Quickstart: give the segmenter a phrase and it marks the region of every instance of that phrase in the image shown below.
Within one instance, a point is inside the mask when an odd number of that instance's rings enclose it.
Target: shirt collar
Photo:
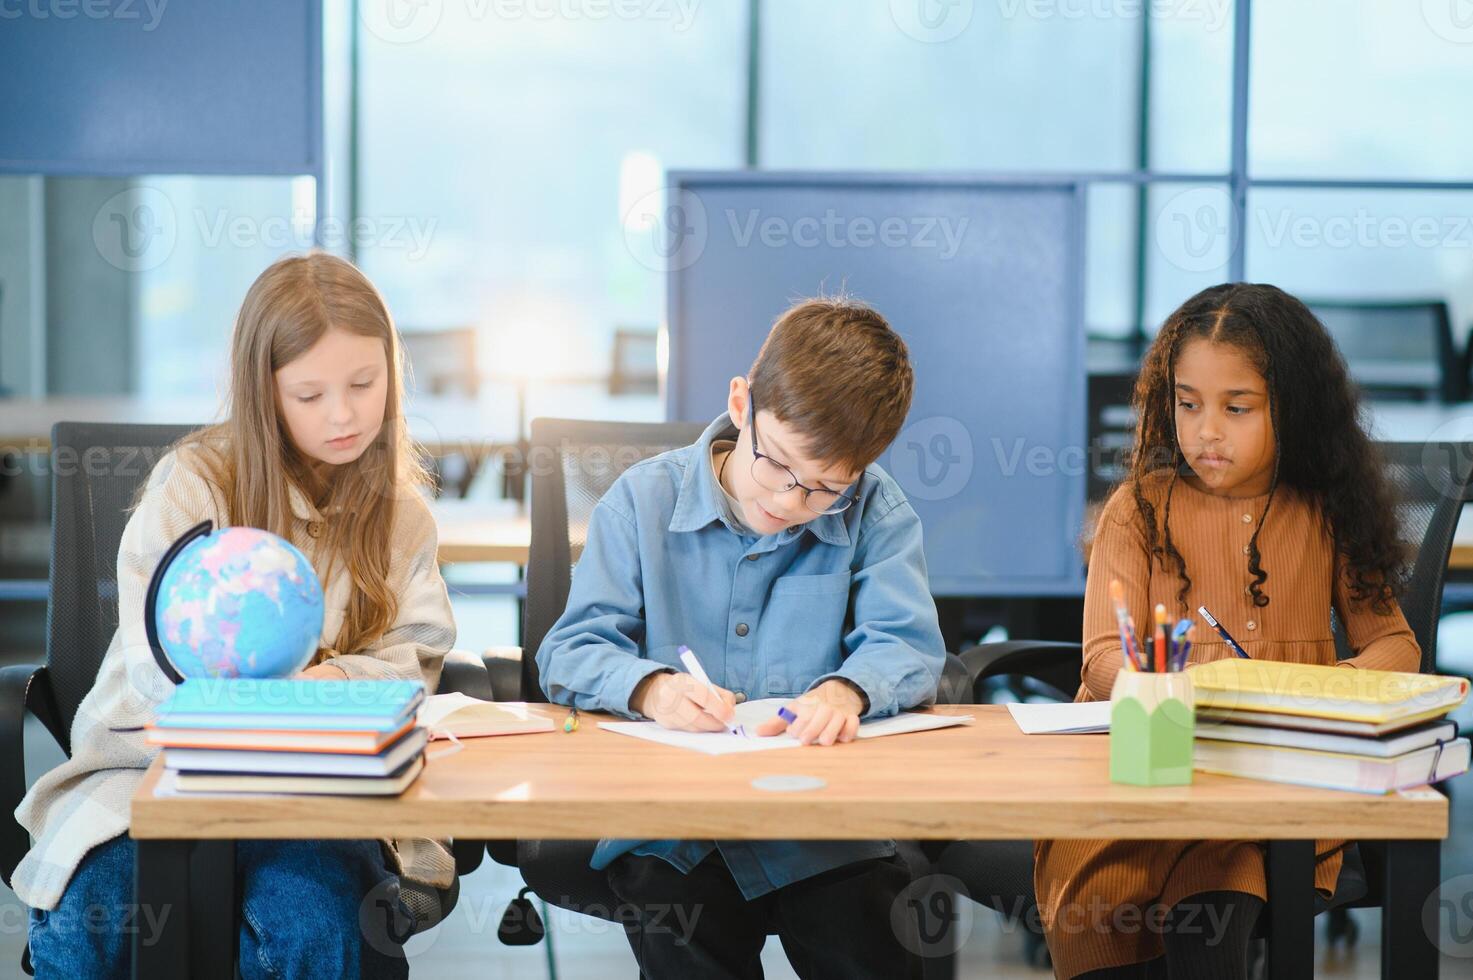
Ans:
[[[675,533],[699,530],[718,520],[725,524],[716,497],[722,492],[710,463],[712,442],[722,439],[735,439],[739,433],[728,414],[723,413],[710,424],[695,444],[693,456],[688,458],[668,529]],[[825,543],[845,547],[851,543],[844,513],[819,516],[800,526],[798,530],[808,530]],[[797,537],[793,528],[770,536],[783,544]]]
[[[288,481],[288,491],[290,506],[294,516],[301,520],[308,521],[319,521],[323,519],[321,514],[294,482]]]

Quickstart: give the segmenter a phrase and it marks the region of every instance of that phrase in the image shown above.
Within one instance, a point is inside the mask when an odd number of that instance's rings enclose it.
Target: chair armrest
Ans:
[[[438,688],[435,693],[460,693],[482,700],[492,700],[491,686],[485,667],[480,658],[470,651],[453,649],[444,657]]]
[[[936,703],[942,705],[949,705],[974,703],[973,693],[975,686],[969,676],[965,665],[958,655],[947,652],[937,692]]]
[[[486,842],[481,840],[459,839],[452,841],[452,851],[455,861],[457,875],[468,875],[477,869],[481,864],[486,852]]]
[[[39,696],[47,681],[46,668],[40,665],[20,664],[0,668],[0,878],[9,887],[14,869],[30,848],[29,834],[15,820],[14,813],[26,792],[24,737],[25,716],[33,697]]]
[[[1050,641],[1018,640],[978,645],[962,652],[959,657],[966,672],[968,691],[973,702],[980,702],[982,697],[981,682],[990,677],[1011,675],[1028,677],[1047,684],[1072,697],[1080,687],[1082,668],[1082,648],[1080,644]]]
[[[520,693],[523,649],[518,646],[497,646],[488,648],[483,652],[482,658],[489,677],[493,700],[502,701],[521,701]]]
[[[494,840],[485,842],[486,850],[493,860],[502,865],[514,868],[518,867],[517,840]]]

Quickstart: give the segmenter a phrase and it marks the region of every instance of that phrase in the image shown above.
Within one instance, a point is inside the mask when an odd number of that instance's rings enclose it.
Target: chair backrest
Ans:
[[[1461,378],[1462,368],[1453,338],[1447,304],[1439,300],[1398,301],[1343,301],[1315,300],[1307,304],[1327,328],[1350,367],[1352,378],[1369,391],[1431,392],[1445,401],[1461,401],[1466,391],[1466,379]]]
[[[1437,636],[1443,590],[1454,534],[1465,504],[1470,498],[1470,483],[1473,479],[1473,443],[1384,443],[1377,444],[1385,462],[1385,473],[1398,498],[1398,519],[1401,541],[1416,548],[1410,578],[1399,604],[1422,650],[1421,672],[1435,670]]]
[[[1130,402],[1139,371],[1133,370],[1090,372],[1087,381],[1087,417],[1088,468],[1086,486],[1086,499],[1091,502],[1101,502],[1107,499],[1112,489],[1126,474],[1125,461],[1133,442],[1137,421]]]
[[[194,430],[195,426],[60,422],[52,429],[52,547],[47,618],[47,667],[59,731],[51,732],[69,754],[69,732],[77,709],[92,685],[119,623],[117,579],[117,560],[122,535],[138,490],[166,450]]]
[[[696,442],[707,423],[642,423],[540,419],[531,422],[531,545],[527,571],[521,682],[521,698],[528,701],[546,701],[539,684],[535,655],[544,638],[567,605],[573,567],[586,540],[592,511],[601,497],[625,470],[639,461]]]

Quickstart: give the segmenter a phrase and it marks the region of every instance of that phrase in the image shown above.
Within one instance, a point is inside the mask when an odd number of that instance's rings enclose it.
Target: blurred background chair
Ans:
[[[1468,397],[1468,366],[1453,337],[1448,305],[1441,299],[1393,301],[1306,300],[1306,304],[1330,331],[1346,360],[1352,377],[1368,395],[1380,398],[1397,397],[1424,400],[1434,399],[1449,403],[1463,401]]]

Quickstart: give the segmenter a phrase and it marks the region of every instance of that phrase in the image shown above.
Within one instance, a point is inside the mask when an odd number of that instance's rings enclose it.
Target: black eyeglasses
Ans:
[[[837,514],[843,512],[859,499],[857,495],[852,495],[823,488],[810,488],[799,483],[794,473],[785,465],[759,451],[756,420],[757,408],[749,388],[749,404],[752,429],[752,447],[754,458],[751,468],[752,477],[759,485],[768,490],[781,493],[796,488],[803,490],[805,507],[819,515]]]

